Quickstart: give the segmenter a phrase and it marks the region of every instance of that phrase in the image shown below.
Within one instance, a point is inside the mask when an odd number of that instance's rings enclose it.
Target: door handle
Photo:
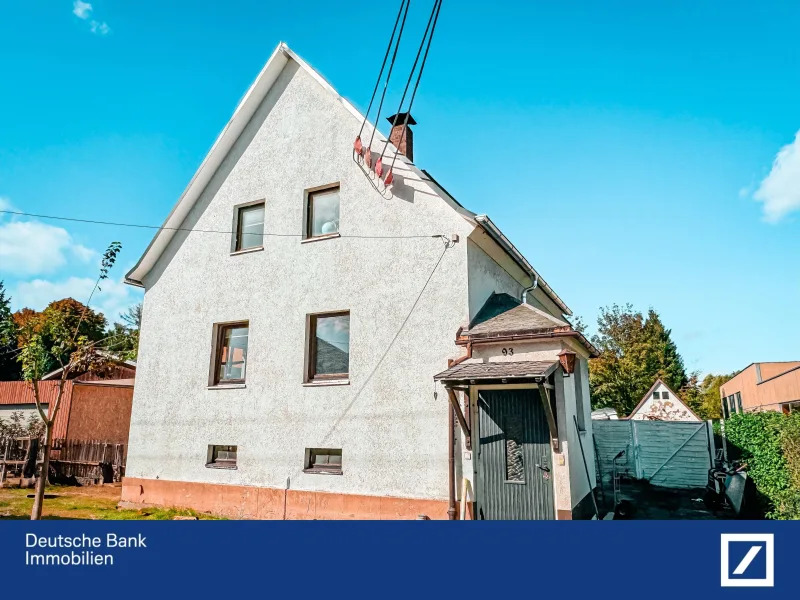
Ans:
[[[550,467],[546,465],[544,465],[536,464],[536,468],[537,467],[543,471],[550,473]]]

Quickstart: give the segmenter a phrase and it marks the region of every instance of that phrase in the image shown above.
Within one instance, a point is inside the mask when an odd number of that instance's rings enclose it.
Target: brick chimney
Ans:
[[[416,125],[416,122],[410,114],[403,112],[392,116],[387,119],[390,123],[394,124],[396,118],[397,124],[392,127],[389,138],[390,142],[404,155],[413,163],[413,132],[409,126]]]

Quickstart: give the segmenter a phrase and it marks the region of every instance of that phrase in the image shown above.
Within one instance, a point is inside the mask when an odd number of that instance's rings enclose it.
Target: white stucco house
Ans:
[[[626,419],[631,420],[647,420],[670,421],[701,422],[701,420],[688,405],[683,402],[675,392],[660,379],[657,380]]]
[[[470,213],[414,162],[410,135],[402,142],[391,185],[385,186],[353,147],[363,116],[287,46],[279,44],[142,257],[126,277],[128,283],[146,289],[123,502],[188,507],[238,518],[337,519],[455,518],[459,512],[474,519],[567,519],[591,516],[594,465],[587,362],[597,351],[567,320],[571,310],[487,216]],[[376,156],[383,150],[385,138],[377,133],[371,150]],[[586,449],[587,477],[579,443]]]

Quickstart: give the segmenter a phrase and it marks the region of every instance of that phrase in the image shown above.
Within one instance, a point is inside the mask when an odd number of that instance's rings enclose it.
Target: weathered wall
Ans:
[[[133,388],[128,386],[124,387],[84,384],[77,383],[73,389],[71,413],[66,438],[72,440],[97,440],[111,443],[128,444],[133,393]]]
[[[8,414],[17,411],[17,407],[22,405],[27,406],[35,405],[34,393],[30,383],[23,381],[0,382],[0,405]],[[54,424],[54,439],[65,437],[70,411],[72,390],[74,385],[72,381],[65,381],[63,393],[59,409]],[[43,404],[52,406],[58,395],[59,381],[39,381],[40,398]]]
[[[440,499],[447,498],[447,398],[441,393],[434,399],[433,376],[447,367],[447,359],[459,353],[453,342],[457,328],[468,323],[466,238],[473,227],[400,164],[396,165],[395,196],[387,200],[377,193],[351,157],[352,141],[361,123],[331,94],[291,60],[183,225],[189,229],[230,230],[236,205],[264,198],[266,202],[266,231],[290,237],[265,237],[265,250],[231,256],[229,235],[179,232],[145,281],[144,316],[133,406],[127,474],[136,478],[199,482],[353,494]],[[305,316],[315,311],[351,310],[350,385],[304,387]],[[250,320],[246,388],[207,389],[214,322]],[[337,182],[341,185],[341,237],[301,244],[306,189]],[[302,473],[306,447],[343,448],[343,476]],[[205,468],[208,444],[238,445],[238,468],[234,471]],[[462,241],[443,255],[443,242],[429,235],[459,233]],[[414,236],[418,239],[368,239],[348,236]],[[441,263],[419,296],[441,256]]]

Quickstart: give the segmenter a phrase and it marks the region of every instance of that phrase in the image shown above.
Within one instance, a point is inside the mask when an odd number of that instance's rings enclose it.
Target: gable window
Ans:
[[[653,399],[660,399],[660,392],[656,391],[655,390],[652,394]]]
[[[236,223],[236,235],[234,249],[236,252],[250,249],[263,247],[264,220],[265,218],[265,204],[262,202],[248,205],[237,208]]]
[[[669,392],[665,391],[662,391],[661,396],[661,398],[665,400],[668,399],[669,399]]]
[[[345,380],[349,378],[350,315],[349,311],[319,314],[309,316],[308,354],[307,374],[306,381]]]
[[[307,219],[305,237],[308,239],[338,234],[340,219],[340,188],[337,186],[309,192],[306,210]]]
[[[249,326],[247,322],[241,323],[218,325],[213,384],[243,384],[245,379]]]
[[[206,467],[211,468],[218,468],[237,469],[237,446],[233,445],[209,445],[208,448]]]
[[[342,449],[337,449],[307,448],[304,472],[311,473],[338,474],[342,474]]]

